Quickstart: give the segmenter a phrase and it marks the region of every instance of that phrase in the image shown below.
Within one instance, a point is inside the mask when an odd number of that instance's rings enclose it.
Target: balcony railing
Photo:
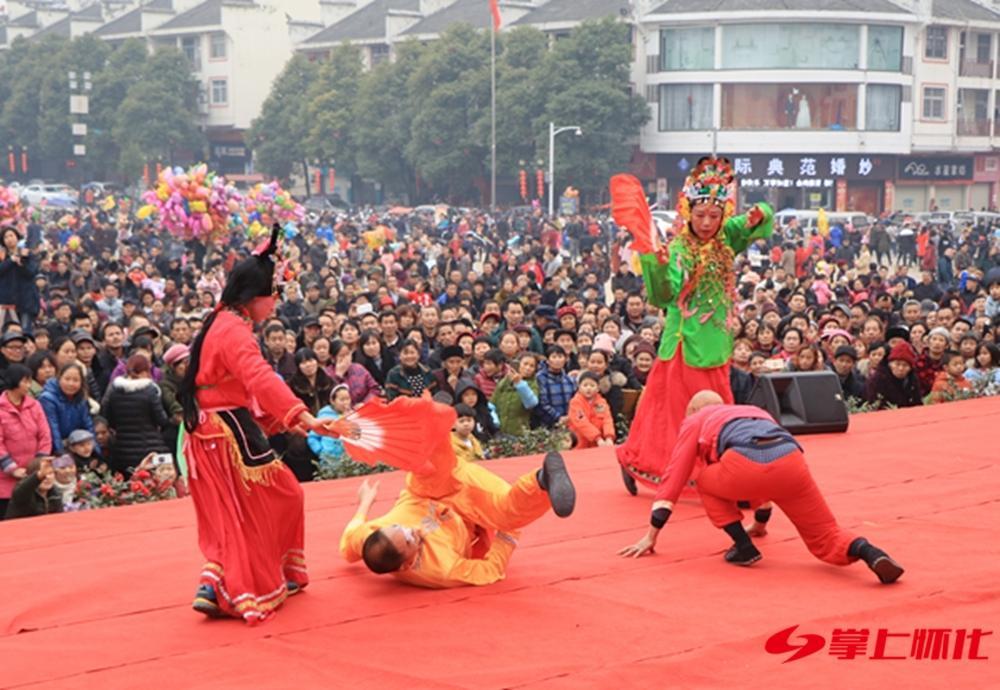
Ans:
[[[970,60],[963,60],[960,65],[960,76],[967,77],[992,78],[994,71],[994,65],[993,61],[981,62]]]
[[[989,136],[991,131],[991,121],[986,119],[978,120],[972,120],[958,119],[958,135],[963,136]]]

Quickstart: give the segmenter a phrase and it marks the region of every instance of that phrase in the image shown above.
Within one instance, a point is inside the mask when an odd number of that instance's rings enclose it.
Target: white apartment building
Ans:
[[[926,210],[929,205],[952,209],[997,205],[998,155],[994,155],[997,90],[998,9],[969,0],[727,0],[710,12],[700,0],[669,0],[643,14],[638,47],[645,69],[640,78],[654,116],[639,137],[647,182],[662,196],[672,197],[699,155],[713,151],[730,156],[742,178],[744,200],[765,199],[780,209],[820,207],[876,213],[887,209]]]
[[[0,34],[0,47],[7,47],[19,36],[31,41],[52,34],[73,37],[89,33],[113,44],[132,38],[145,39],[152,51],[161,46],[177,47],[187,58],[200,91],[198,113],[208,141],[208,164],[214,169],[234,176],[252,172],[252,154],[244,140],[247,129],[258,114],[275,80],[293,54],[294,43],[321,28],[324,17],[337,17],[333,0],[135,0],[113,13],[108,11],[109,1],[92,2],[50,3],[40,0],[21,0],[18,6]],[[191,160],[202,159],[202,151],[190,151]]]

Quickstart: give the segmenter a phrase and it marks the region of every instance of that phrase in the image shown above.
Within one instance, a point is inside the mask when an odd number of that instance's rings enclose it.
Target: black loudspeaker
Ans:
[[[784,427],[793,434],[846,432],[849,424],[849,415],[838,376],[832,371],[815,372],[793,372],[765,374],[758,378],[749,396],[749,403],[767,411]]]

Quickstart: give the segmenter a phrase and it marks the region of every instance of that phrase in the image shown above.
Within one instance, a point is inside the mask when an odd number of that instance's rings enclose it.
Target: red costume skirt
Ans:
[[[304,509],[303,492],[292,472],[279,459],[255,466],[247,465],[231,428],[220,420],[218,414],[203,414],[196,431],[186,437],[185,456],[190,468],[190,491],[196,510],[200,548],[206,560],[199,583],[214,586],[220,608],[226,614],[253,624],[265,619],[279,607],[288,595],[287,582],[293,582],[302,587],[309,583],[304,558]]]
[[[657,359],[647,378],[626,442],[615,449],[618,461],[627,472],[639,482],[654,488],[659,484],[669,462],[690,399],[698,391],[708,389],[717,392],[728,405],[733,403],[728,363],[718,367],[698,368],[685,364],[682,354],[682,345],[679,345],[674,357],[666,360]]]

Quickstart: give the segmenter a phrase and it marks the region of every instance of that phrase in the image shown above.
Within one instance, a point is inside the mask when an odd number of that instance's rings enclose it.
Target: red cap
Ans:
[[[899,342],[891,349],[888,359],[889,362],[900,360],[909,363],[911,367],[915,367],[917,362],[916,356],[914,351],[910,344],[905,342]]]

